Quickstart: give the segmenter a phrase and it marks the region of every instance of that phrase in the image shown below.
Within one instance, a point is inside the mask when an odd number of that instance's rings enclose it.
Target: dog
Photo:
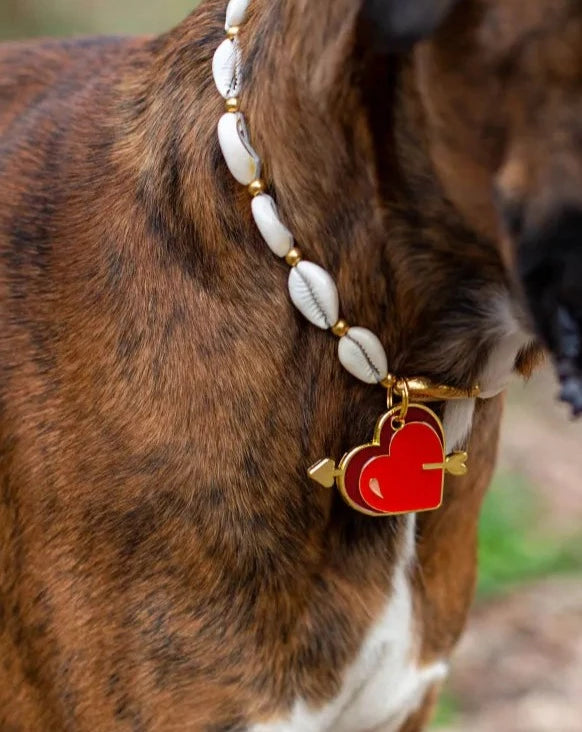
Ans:
[[[442,509],[422,515],[370,520],[309,481],[306,470],[315,460],[365,442],[386,400],[382,390],[359,384],[336,363],[334,340],[301,319],[286,295],[287,267],[272,258],[252,221],[246,192],[228,175],[215,132],[224,105],[212,83],[212,57],[224,36],[225,0],[206,0],[178,28],[158,38],[57,40],[2,45],[0,52],[0,437],[0,728],[4,730],[186,730],[210,732],[412,732],[425,728],[471,605],[476,573],[476,537],[479,509],[494,467],[504,387],[512,371],[530,371],[543,344],[553,352],[563,380],[564,397],[579,409],[581,358],[580,246],[577,239],[581,208],[582,5],[566,0],[254,0],[240,37],[246,119],[264,163],[264,179],[302,250],[336,276],[347,321],[365,324],[382,338],[394,374],[419,375],[464,389],[480,381],[484,399],[439,405],[450,450],[470,444],[470,474],[447,482]]]

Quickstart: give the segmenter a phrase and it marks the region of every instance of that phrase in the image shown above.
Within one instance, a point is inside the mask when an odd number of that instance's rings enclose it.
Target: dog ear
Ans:
[[[404,51],[410,48],[418,41],[429,36],[436,31],[459,0],[364,0],[360,17],[362,28],[367,41],[377,51],[383,51],[388,53]]]

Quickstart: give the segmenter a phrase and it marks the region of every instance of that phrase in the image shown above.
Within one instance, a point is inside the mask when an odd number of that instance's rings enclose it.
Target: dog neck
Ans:
[[[266,175],[284,218],[309,256],[336,274],[347,318],[368,325],[382,337],[393,372],[426,374],[441,382],[466,387],[482,376],[482,365],[493,353],[484,388],[488,397],[502,390],[520,349],[527,343],[511,307],[510,284],[495,244],[469,230],[447,199],[432,170],[416,76],[410,61],[368,56],[359,39],[355,11],[340,7],[321,34],[305,33],[312,7],[310,3],[265,3],[257,0],[247,34],[243,34],[245,113],[253,133],[253,143],[265,161]],[[272,282],[271,263],[251,220],[245,197],[225,172],[216,140],[217,98],[207,73],[214,49],[222,37],[223,2],[209,2],[171,34],[152,44],[150,66],[123,89],[130,143],[126,150],[152,225],[186,253],[188,233],[196,242],[195,263],[198,277],[233,276],[251,288],[260,276]],[[451,449],[462,443],[472,419],[473,403],[451,406],[448,427]]]

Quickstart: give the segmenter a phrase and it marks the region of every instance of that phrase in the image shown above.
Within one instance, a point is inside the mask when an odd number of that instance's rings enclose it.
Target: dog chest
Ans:
[[[415,620],[409,570],[414,554],[414,536],[415,518],[409,520],[407,545],[394,574],[392,594],[388,599],[384,611],[369,632],[354,663],[345,672],[341,690],[336,697],[319,706],[311,705],[302,700],[297,700],[292,710],[285,716],[251,726],[251,732],[365,732],[378,729],[384,732],[396,732],[409,716],[419,708],[428,690],[447,675],[447,663],[438,663],[422,668],[417,661],[421,630]]]

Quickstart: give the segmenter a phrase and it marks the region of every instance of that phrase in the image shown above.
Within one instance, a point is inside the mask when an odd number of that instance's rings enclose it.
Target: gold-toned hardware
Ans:
[[[404,424],[410,403],[410,393],[408,383],[406,379],[399,379],[395,385],[394,390],[401,399],[399,421]]]
[[[226,108],[226,112],[235,113],[239,111],[240,107],[239,99],[235,97],[227,98],[225,104]]]
[[[294,246],[287,254],[285,258],[287,264],[291,267],[295,267],[301,262],[302,258],[302,254],[300,249]]]
[[[265,192],[266,186],[262,179],[256,179],[249,184],[248,189],[249,193],[253,198]]]
[[[231,40],[237,37],[241,28],[238,26],[232,26],[226,31],[227,38],[231,39]]]
[[[388,374],[385,378],[381,383],[382,386],[387,389],[387,408],[389,412],[394,406],[394,390],[397,382],[397,378],[392,374]]]
[[[403,418],[399,415],[395,415],[392,419],[391,424],[392,427],[395,432],[399,432],[401,430],[405,427],[406,423]]]
[[[389,390],[393,389],[397,382],[397,377],[392,374],[388,374],[382,382],[380,382],[380,385]]]
[[[341,319],[331,328],[332,333],[337,337],[340,338],[344,337],[347,333],[350,326],[345,320]]]
[[[456,477],[462,477],[468,474],[468,468],[467,464],[468,456],[468,452],[455,452],[447,457],[444,464],[427,464],[423,465],[423,470],[427,471],[434,470],[440,470],[444,469],[448,473]]]
[[[410,400],[416,402],[446,401],[450,400],[469,399],[478,397],[480,393],[480,387],[476,385],[467,390],[445,385],[437,384],[427,379],[419,378],[405,379],[409,392]],[[398,384],[405,380],[398,380]]]
[[[335,461],[331,459],[323,459],[318,462],[308,470],[308,475],[311,480],[326,488],[333,488],[336,479],[339,475],[339,471],[337,470]]]

